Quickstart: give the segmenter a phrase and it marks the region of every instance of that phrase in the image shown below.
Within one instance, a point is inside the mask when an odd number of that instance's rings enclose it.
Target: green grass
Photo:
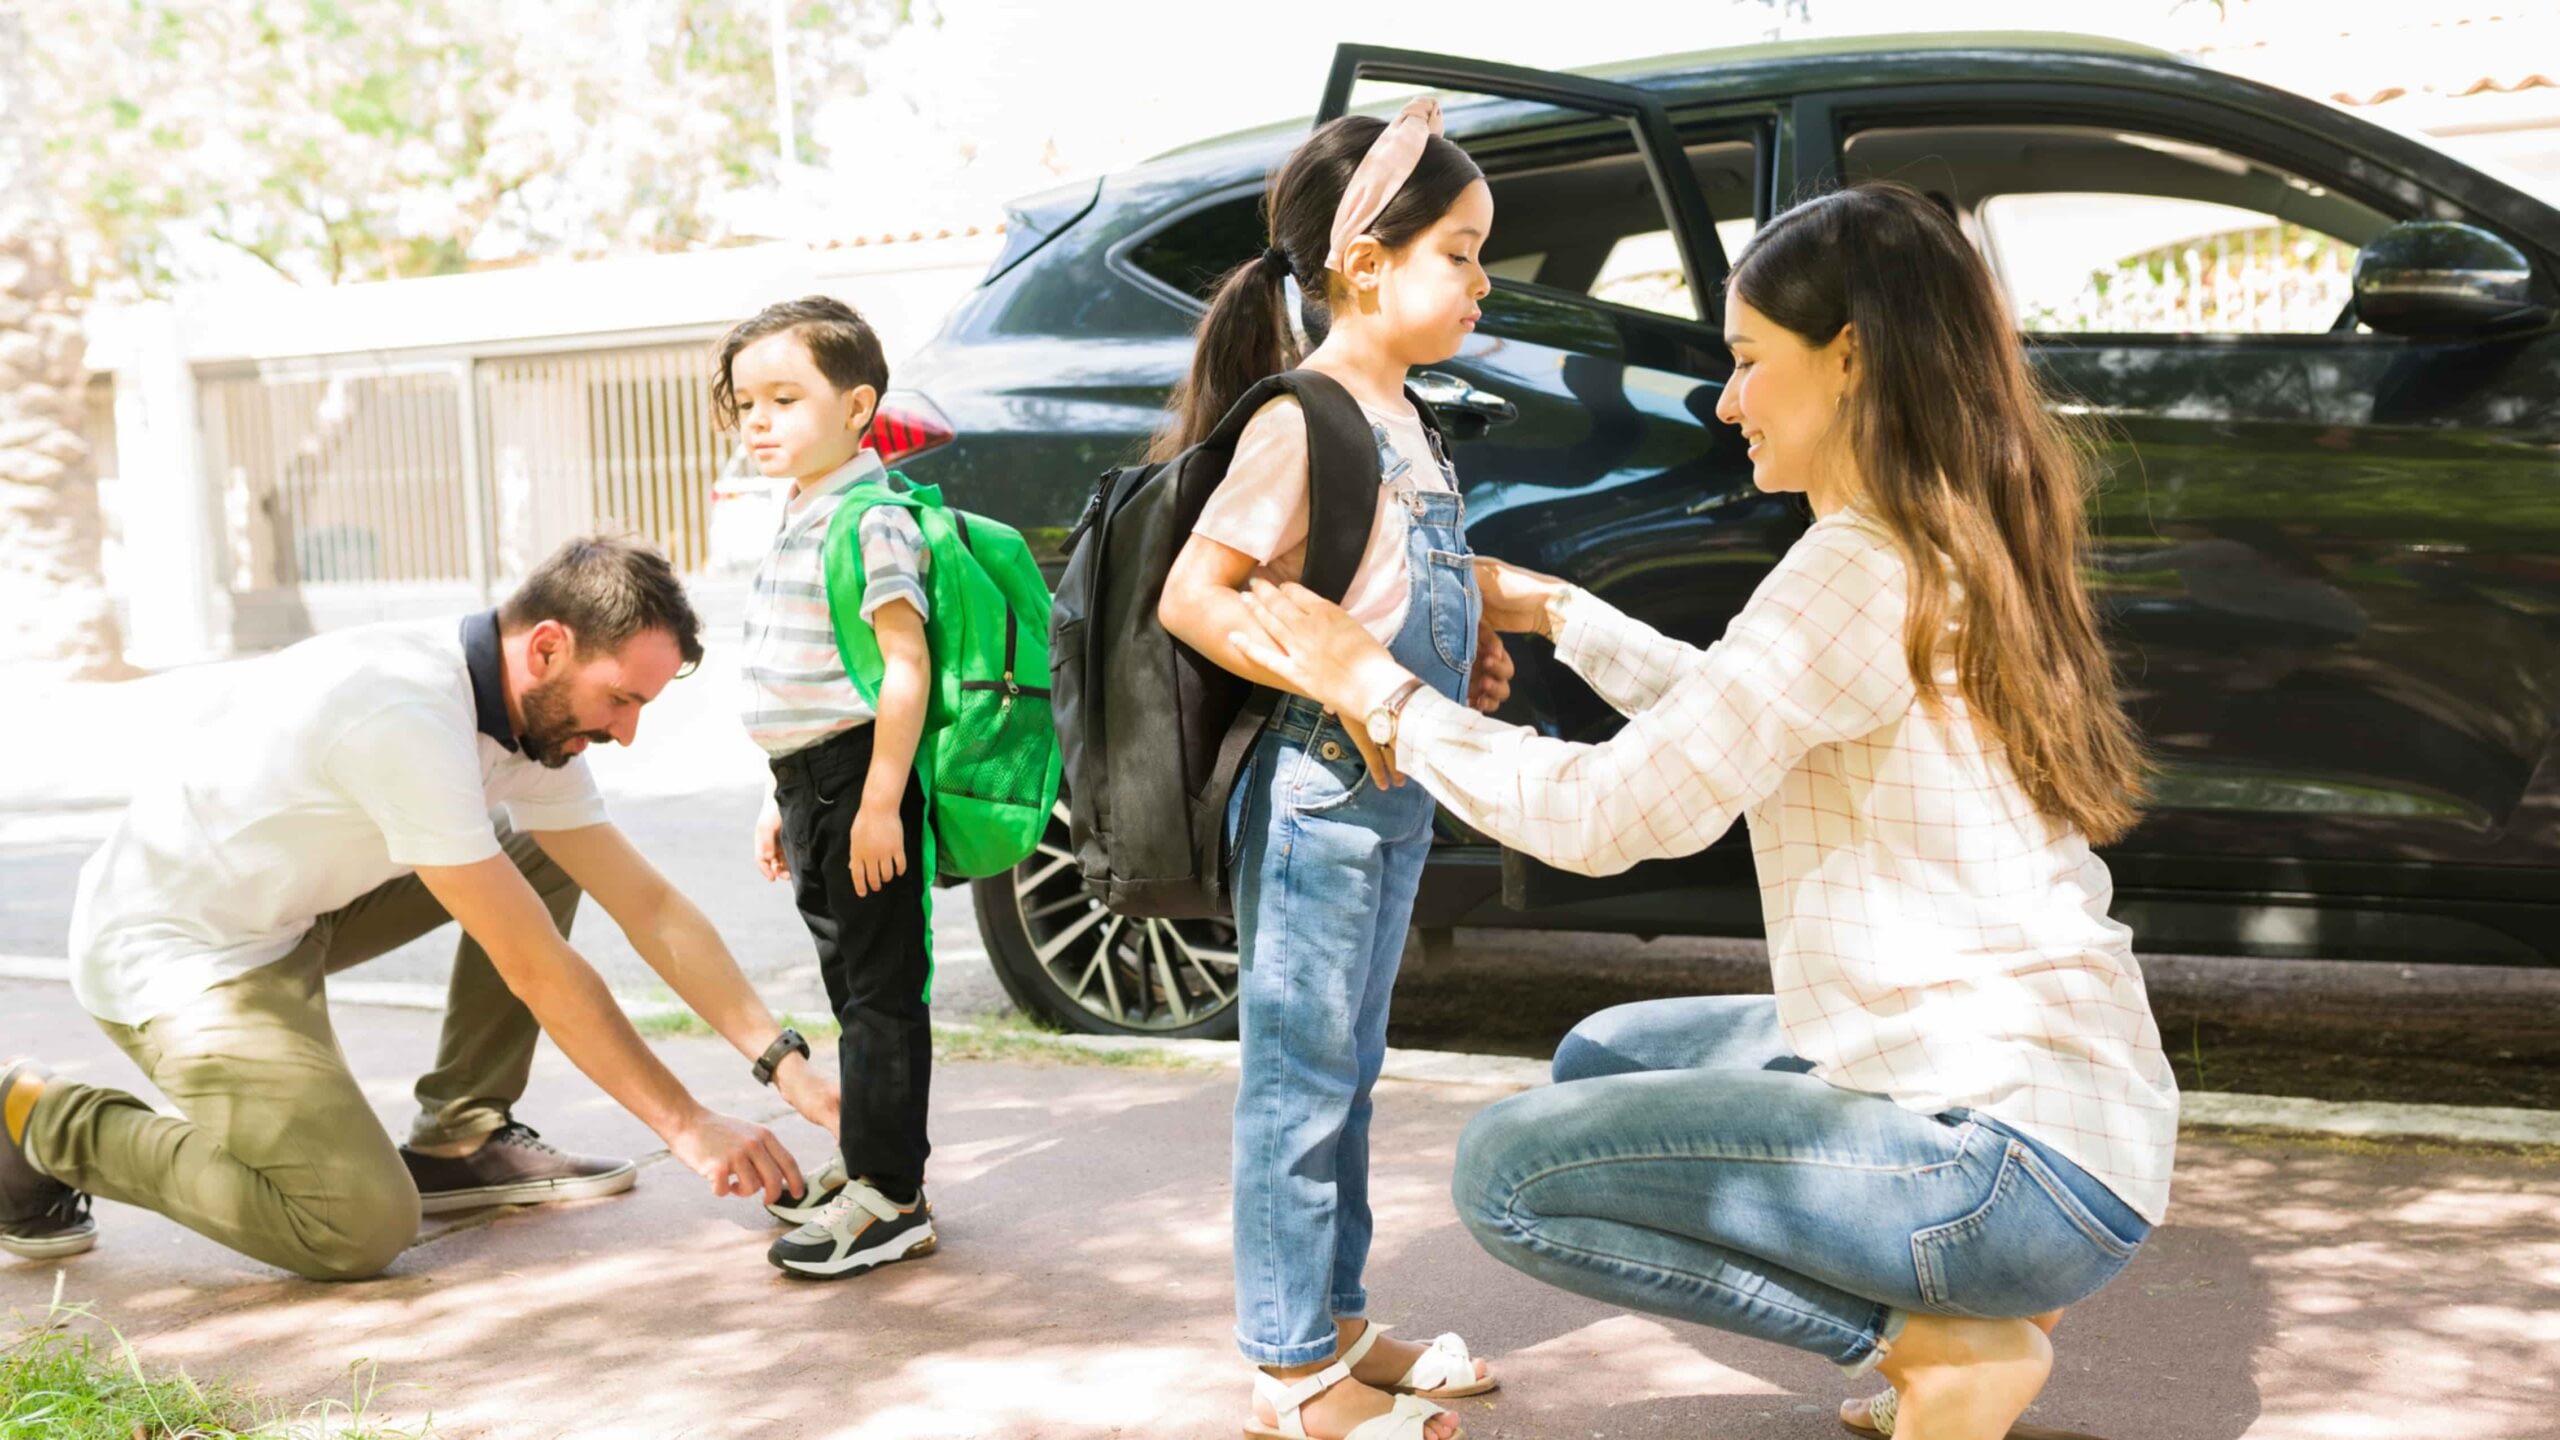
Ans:
[[[156,1374],[146,1369],[131,1343],[109,1325],[104,1336],[64,1327],[95,1318],[90,1306],[62,1304],[58,1279],[56,1297],[43,1320],[29,1324],[0,1351],[0,1436],[8,1440],[317,1440],[323,1436],[370,1440],[423,1440],[428,1431],[388,1428],[366,1415],[377,1388],[371,1361],[351,1367],[349,1399],[318,1402],[289,1418],[235,1385],[199,1382],[178,1369]]]
[[[977,1023],[966,1029],[937,1027],[935,1050],[937,1060],[967,1060],[1089,1065],[1152,1070],[1176,1070],[1206,1068],[1206,1062],[1162,1049],[1134,1047],[1123,1050],[1096,1050],[1069,1043],[1061,1033],[1042,1026],[1014,1010]]]
[[[634,1028],[642,1037],[651,1039],[709,1037],[716,1034],[704,1020],[670,1000],[665,1003],[672,1008],[654,1010],[631,1017]],[[778,1025],[795,1029],[808,1039],[833,1039],[841,1032],[838,1022],[831,1017],[807,1017],[784,1013],[778,1017]]]
[[[936,1026],[935,1053],[939,1059],[1087,1065],[1154,1070],[1200,1069],[1204,1062],[1156,1049],[1098,1050],[1081,1047],[1018,1012],[1009,1011],[996,1017],[962,1026]],[[670,999],[649,1002],[658,1007],[633,1017],[634,1028],[646,1039],[711,1037],[714,1033],[706,1023]],[[840,1034],[840,1025],[831,1017],[782,1014],[777,1021],[813,1040],[832,1040]]]

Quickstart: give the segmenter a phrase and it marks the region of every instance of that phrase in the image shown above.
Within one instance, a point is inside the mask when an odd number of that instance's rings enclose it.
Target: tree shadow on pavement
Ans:
[[[943,1253],[855,1280],[819,1284],[782,1279],[761,1258],[776,1229],[747,1201],[709,1202],[696,1180],[661,1160],[625,1198],[487,1217],[426,1238],[379,1281],[332,1286],[285,1279],[142,1213],[107,1206],[102,1250],[68,1266],[71,1299],[95,1299],[153,1363],[246,1380],[285,1406],[342,1393],[351,1361],[377,1362],[390,1419],[433,1413],[438,1434],[842,1435],[851,1437],[1184,1435],[1223,1432],[1243,1417],[1249,1373],[1232,1349],[1226,1170],[1232,1076],[973,1063],[938,1076],[934,1194]],[[2063,1322],[2056,1376],[2032,1418],[2124,1440],[2235,1440],[2273,1418],[2290,1434],[2403,1418],[2448,1436],[2529,1434],[2538,1415],[2532,1383],[2551,1371],[2560,1240],[2550,1222],[2560,1169],[2528,1158],[2347,1149],[2271,1139],[2189,1137],[2173,1216],[2125,1273]],[[1543,1287],[1479,1252],[1453,1215],[1446,1189],[1457,1132],[1491,1093],[1393,1084],[1382,1092],[1376,1135],[1373,1314],[1415,1336],[1459,1329],[1502,1369],[1504,1390],[1460,1405],[1472,1435],[1836,1437],[1833,1407],[1855,1388],[1819,1359],[1677,1322],[1630,1314]],[[555,1104],[566,1140],[586,1149],[634,1139],[627,1119]],[[0,1267],[0,1307],[23,1309],[50,1287],[50,1267]]]

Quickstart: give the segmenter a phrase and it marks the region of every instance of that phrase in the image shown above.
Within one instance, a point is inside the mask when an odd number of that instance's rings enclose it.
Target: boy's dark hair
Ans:
[[[578,537],[563,544],[526,576],[498,609],[501,633],[518,634],[547,619],[558,621],[573,633],[580,657],[616,651],[635,636],[651,630],[665,630],[674,637],[687,670],[701,661],[700,622],[671,564],[655,547],[637,538],[601,534]]]
[[[814,295],[770,306],[730,330],[722,341],[712,382],[712,396],[716,420],[724,430],[736,427],[737,407],[732,371],[734,359],[748,345],[775,334],[792,331],[801,338],[822,375],[841,392],[868,384],[877,397],[888,390],[889,369],[880,340],[871,325],[852,307],[830,296]]]
[[[1291,367],[1297,360],[1287,320],[1284,276],[1256,255],[1225,275],[1200,326],[1190,372],[1171,396],[1172,415],[1157,436],[1148,458],[1165,460],[1203,439],[1253,383]],[[1302,319],[1309,336],[1321,337],[1328,317],[1328,255],[1334,218],[1349,180],[1388,122],[1376,116],[1344,116],[1322,125],[1289,156],[1273,177],[1264,197],[1272,247],[1283,252],[1304,296]],[[1433,135],[1407,180],[1368,231],[1389,250],[1401,250],[1438,222],[1483,172],[1455,142]]]

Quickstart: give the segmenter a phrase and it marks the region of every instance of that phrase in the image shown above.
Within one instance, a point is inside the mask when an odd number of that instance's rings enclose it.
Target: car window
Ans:
[[[1486,270],[1498,280],[1691,319],[1699,317],[1659,195],[1629,136],[1621,143],[1579,144],[1569,156],[1493,149],[1482,156],[1497,206],[1494,231],[1482,254]],[[1249,193],[1191,211],[1147,236],[1128,252],[1128,262],[1160,281],[1205,303],[1226,271],[1262,250],[1265,240],[1260,193]],[[1756,142],[1748,139],[1715,139],[1694,144],[1687,150],[1729,256],[1757,225],[1752,202]]]
[[[1266,230],[1261,211],[1262,195],[1257,191],[1195,209],[1151,233],[1128,252],[1129,263],[1163,283],[1206,303],[1227,271],[1265,249]]]
[[[2001,279],[2019,324],[2027,333],[2291,334],[2328,332],[2348,308],[2356,247],[2390,223],[2381,213],[2310,180],[2224,149],[2108,127],[2015,124],[1871,129],[1853,134],[1843,154],[1848,179],[1893,178],[1921,189],[1959,220]]]
[[[1630,137],[1596,154],[1584,153],[1565,163],[1504,166],[1499,156],[1489,157],[1488,176],[1497,208],[1494,233],[1484,250],[1487,270],[1498,278],[1688,319],[1701,318],[1659,195]],[[1729,256],[1756,222],[1752,199],[1756,157],[1751,139],[1713,139],[1686,148]]]
[[[1607,302],[1696,318],[1697,311],[1680,270],[1672,232],[1666,229],[1618,238],[1586,293]],[[1747,215],[1734,219],[1717,221],[1715,228],[1727,258],[1737,256],[1756,230],[1757,218]],[[1527,273],[1505,277],[1535,280],[1535,265]]]

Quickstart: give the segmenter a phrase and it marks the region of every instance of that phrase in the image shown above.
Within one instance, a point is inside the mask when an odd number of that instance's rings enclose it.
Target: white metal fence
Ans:
[[[727,447],[715,424],[707,390],[712,351],[707,343],[482,360],[477,367],[483,471],[491,481],[496,527],[496,572],[501,579],[520,575],[567,535],[600,528],[628,530],[656,543],[682,572],[698,572],[707,561],[711,486]]]
[[[2091,272],[2079,292],[2058,303],[2022,306],[2021,325],[2031,332],[2091,332],[2185,334],[2292,334],[2325,332],[2336,322],[2351,297],[2355,247],[2290,223],[2208,235],[2132,254]]]
[[[413,362],[335,360],[202,373],[197,388],[207,476],[220,498],[225,580],[235,599],[360,587],[469,587],[486,595],[502,589],[570,535],[601,529],[636,533],[662,548],[681,571],[698,573],[708,560],[711,485],[727,448],[712,419],[707,381],[711,350],[708,339],[610,349]]]

